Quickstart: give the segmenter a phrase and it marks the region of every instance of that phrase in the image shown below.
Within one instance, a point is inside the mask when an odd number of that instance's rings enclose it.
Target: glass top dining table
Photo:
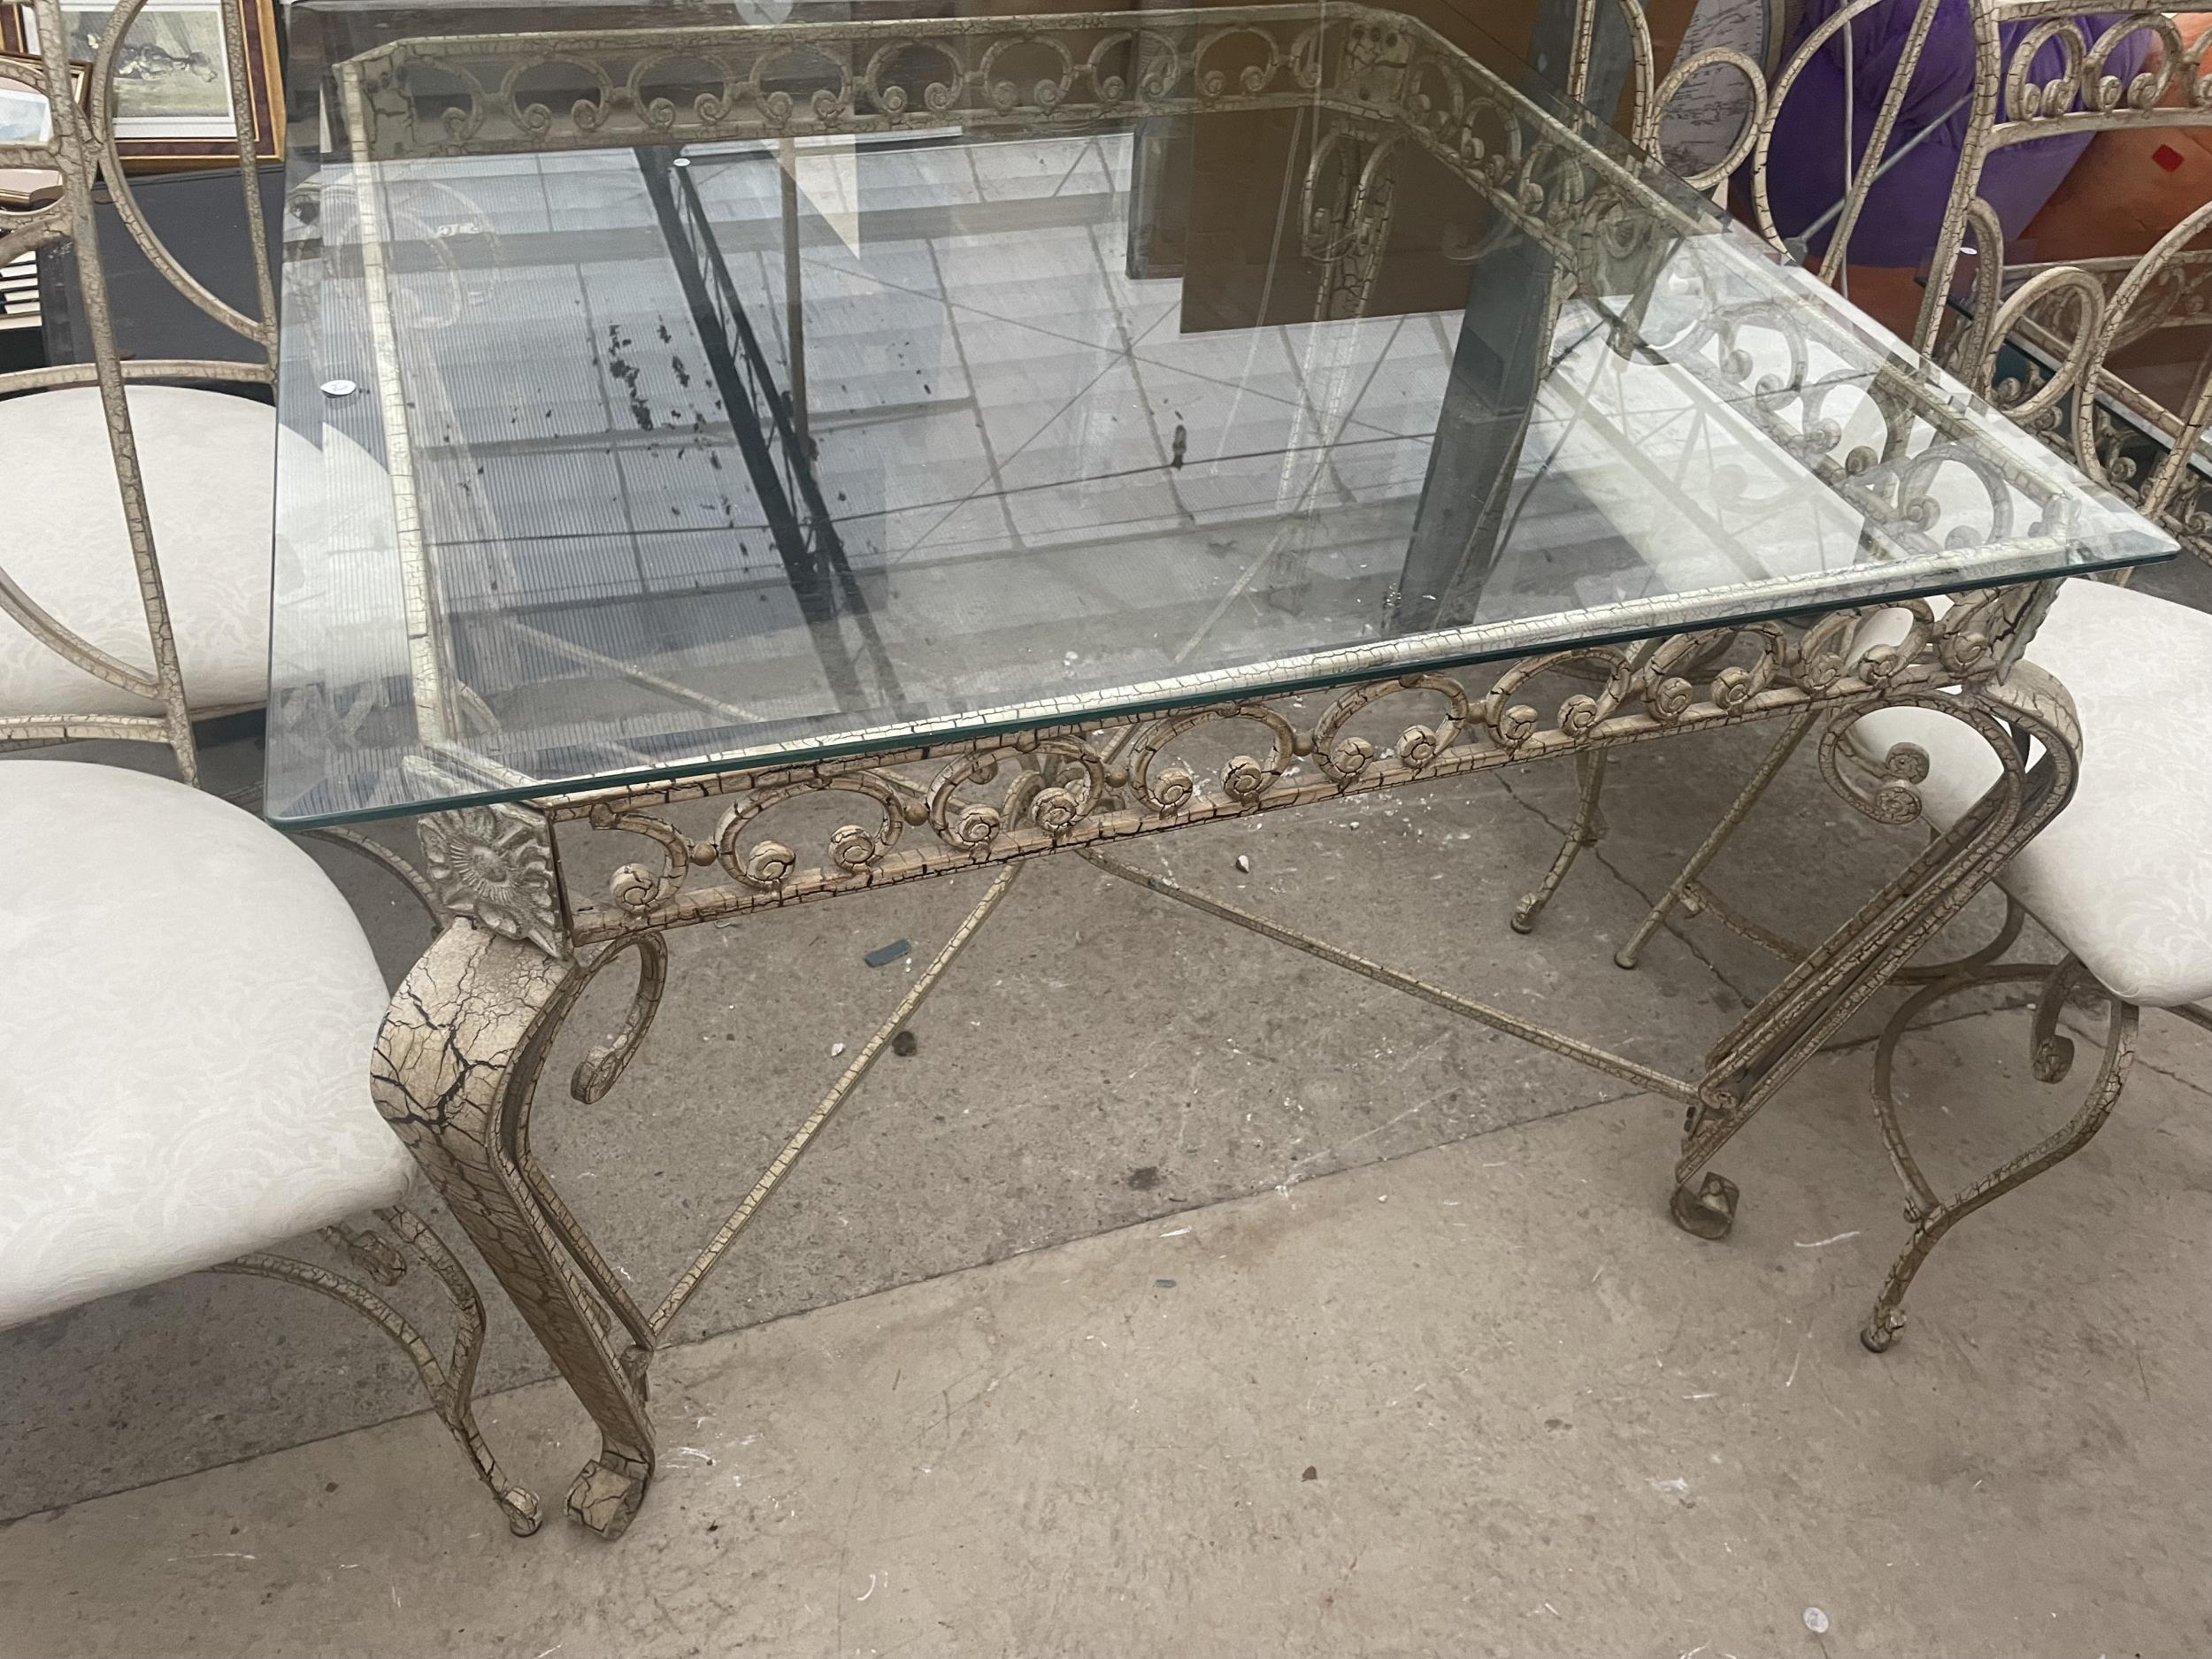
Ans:
[[[1385,13],[1340,5],[996,19],[703,25],[695,12],[534,5],[417,10],[307,0],[294,8],[266,812],[298,827],[858,755],[2095,570],[2167,556],[2173,543],[1592,118]]]
[[[763,27],[684,4],[292,4],[267,815],[293,829],[417,814],[425,868],[400,867],[444,924],[390,1003],[369,1066],[371,1092],[600,1432],[566,1507],[607,1539],[631,1524],[657,1464],[647,1370],[694,1294],[886,1052],[1033,860],[1054,853],[1597,1071],[1685,1114],[1669,1213],[1700,1238],[1727,1233],[1738,1194],[1713,1158],[2067,803],[2082,752],[2068,692],[2020,657],[2060,576],[2170,556],[2172,541],[1588,116],[1396,12],[1332,4],[917,18],[843,0]],[[1927,757],[1910,743],[1854,760],[1856,724],[1905,704],[1961,725],[2000,780],[1747,1009],[1687,1077],[1414,975],[1110,854],[1124,842],[1202,823],[1572,756],[1577,815],[1514,925],[1525,928],[1596,829],[1607,755],[1649,738],[1768,722],[1768,777],[1815,728],[1828,786],[1878,823],[1912,823]],[[636,975],[621,1027],[567,1072],[572,1099],[601,1102],[644,1046],[669,980],[671,930],[995,865],[993,877],[828,1087],[657,1302],[641,1296],[531,1149],[534,1096],[597,977]],[[1055,1041],[1020,985],[1005,997],[1025,1045]],[[1080,969],[1101,994],[1146,962]],[[1908,603],[1870,638],[1861,611]]]

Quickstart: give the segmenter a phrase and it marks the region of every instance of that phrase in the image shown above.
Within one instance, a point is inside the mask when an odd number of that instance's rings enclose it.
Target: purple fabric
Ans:
[[[1852,262],[1881,266],[1916,266],[1932,254],[1964,140],[1974,65],[1972,34],[1966,0],[1941,0],[1886,153],[1893,160],[1903,145],[1934,125],[1936,130],[1874,184],[1851,240]],[[1843,127],[1845,34],[1854,36],[1852,149],[1854,162],[1864,155],[1885,96],[1919,8],[1917,0],[1891,0],[1858,18],[1824,43],[1792,89],[1776,125],[1769,172],[1770,199],[1778,227],[1786,237],[1796,237],[1842,200],[1847,184],[1839,153]],[[2091,140],[2083,134],[2034,141],[1995,152],[1985,165],[1979,193],[1997,211],[2008,238],[2021,231],[2062,182]],[[2151,49],[2147,32],[2129,36],[2107,67],[2124,81],[2140,70]],[[1809,0],[1790,52],[1847,0]],[[2062,49],[2053,41],[2034,58],[2032,78],[2050,80],[2063,69]],[[2001,25],[2004,62],[2032,22]],[[2085,33],[2093,43],[2114,16],[2084,18]],[[1813,252],[1824,250],[1829,227],[1808,238]]]

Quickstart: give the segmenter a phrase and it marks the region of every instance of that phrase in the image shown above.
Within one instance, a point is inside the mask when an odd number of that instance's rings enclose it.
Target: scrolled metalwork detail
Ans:
[[[2107,299],[2103,286],[2080,267],[2059,266],[2035,273],[1997,307],[1970,379],[1971,383],[1992,387],[1993,402],[2015,420],[2027,425],[2093,373],[2105,350],[2103,340]],[[1998,357],[2016,326],[2048,300],[2061,294],[2074,298],[2078,323],[2065,356],[2055,372],[2038,388],[2008,391],[2020,383],[1998,384]]]
[[[757,890],[772,891],[781,886],[797,866],[797,855],[781,841],[766,839],[741,848],[746,831],[764,813],[782,803],[818,791],[832,790],[861,795],[874,802],[880,810],[880,826],[873,833],[858,825],[841,826],[833,835],[832,859],[838,868],[861,871],[892,849],[910,821],[905,796],[892,782],[866,772],[846,772],[797,779],[762,791],[732,806],[724,817],[712,840],[717,861],[735,879]]]
[[[1510,222],[1555,248],[1578,270],[1608,201],[1636,190],[1634,168],[1533,104],[1421,23],[1384,10],[1280,4],[1148,13],[1077,12],[1018,19],[985,17],[741,27],[705,25],[565,35],[479,35],[396,41],[340,66],[352,144],[360,159],[533,151],[631,142],[685,142],[895,130],[947,120],[1025,126],[1237,110],[1318,106],[1340,134],[1308,180],[1305,234],[1325,245],[1330,315],[1355,305],[1379,265],[1389,223],[1390,145],[1409,136],[1474,185]],[[721,87],[684,104],[653,91],[651,70],[680,58],[710,66]],[[588,92],[567,105],[528,78],[554,62],[573,65]],[[1320,197],[1324,180],[1341,177],[1332,209]],[[1647,37],[1638,96],[1649,96]],[[1685,212],[1678,229],[1691,234],[1701,221]]]
[[[1287,718],[1263,703],[1248,701],[1192,710],[1156,722],[1140,732],[1131,749],[1127,781],[1139,801],[1156,815],[1168,816],[1183,812],[1200,798],[1199,780],[1186,767],[1169,767],[1155,776],[1153,767],[1167,744],[1197,726],[1216,720],[1249,720],[1266,727],[1272,740],[1266,760],[1242,754],[1233,757],[1218,780],[1224,795],[1233,801],[1256,801],[1300,755],[1314,753],[1310,740],[1303,743]]]
[[[657,863],[622,865],[608,901],[577,914],[573,936],[589,941],[1043,852],[1556,755],[1583,754],[1670,732],[1772,717],[1825,713],[1837,717],[1827,749],[1834,767],[1852,767],[1833,740],[1860,714],[1880,703],[1953,704],[1955,687],[1982,685],[2015,665],[2049,599],[2043,586],[1972,595],[1941,610],[1917,599],[1880,608],[1891,620],[1870,638],[1865,612],[1840,611],[1799,630],[1768,622],[1682,633],[1637,648],[1589,647],[1463,669],[1379,675],[1346,686],[1317,710],[1297,695],[1242,696],[1155,714],[937,744],[856,760],[729,772],[566,797],[547,807],[556,820],[585,818],[599,830],[643,835],[661,850]],[[878,822],[840,826],[810,852],[750,833],[766,811],[800,796],[826,791],[863,796],[879,807]],[[1919,810],[1910,756],[1838,783],[1883,822],[1904,822]],[[1208,772],[1171,757],[1179,742],[1202,729],[1241,725],[1266,734]],[[702,795],[733,797],[712,841],[692,842],[654,809],[657,803]],[[1440,712],[1406,723],[1388,748],[1351,731],[1355,720],[1403,695],[1428,699]],[[1545,711],[1534,681],[1566,675],[1563,695]],[[730,879],[699,888],[689,872],[718,864]]]
[[[1110,786],[1105,761],[1079,743],[1062,739],[1024,739],[1009,747],[983,750],[943,770],[927,794],[923,818],[947,846],[979,856],[987,856],[1003,833],[1028,825],[1056,838],[1079,824],[1102,800]],[[1010,757],[1016,769],[996,803],[961,802],[956,796],[963,787],[995,782],[1002,767]]]
[[[640,915],[680,889],[693,865],[712,863],[716,853],[712,844],[695,844],[663,820],[643,813],[625,813],[608,806],[593,812],[590,819],[595,829],[627,831],[653,840],[663,851],[663,867],[658,872],[634,862],[618,866],[609,880],[609,895],[620,909]]]
[[[2137,124],[2128,118],[2148,116],[2177,91],[2182,110],[2212,107],[2212,85],[2204,73],[2208,37],[2200,35],[2193,44],[2185,42],[2170,13],[2147,12],[2124,13],[2091,40],[2088,25],[2098,13],[2085,4],[2080,13],[2045,18],[2015,42],[2003,72],[2005,106],[2011,118],[2026,125],[2047,126],[2074,117],[2104,118],[2099,125]],[[2157,48],[2155,64],[2124,81],[2110,72],[2112,60],[2131,36],[2152,35]],[[2036,79],[2034,60],[2051,46],[2057,47],[2062,62],[2056,73]]]
[[[1977,195],[1983,164],[1996,150],[2058,134],[2212,124],[2211,30],[2186,42],[2173,15],[2145,5],[2114,15],[2085,0],[2039,0],[2024,20],[2032,24],[2001,50],[1993,23],[1978,19],[1976,107],[1969,127],[1966,158],[1948,206],[1921,319],[1922,332],[1932,339],[1964,240],[1970,233],[1977,252],[1969,325],[1956,333],[1946,357],[1966,378],[2029,430],[2202,557],[2212,559],[2212,514],[2190,459],[2212,413],[2201,375],[2186,407],[2167,408],[2110,365],[2116,353],[2157,329],[2200,326],[2212,313],[2212,252],[2189,247],[2212,223],[2205,207],[2193,211],[2140,257],[2093,258],[2053,265],[2007,266],[1997,213]],[[2123,79],[2115,65],[2147,36],[2154,47],[2147,66]],[[2037,73],[2035,58],[2047,52],[2058,59],[2056,73]],[[2056,301],[2066,301],[2071,326],[2062,325]]]
[[[1752,152],[1765,125],[1770,96],[1763,67],[1734,48],[1721,46],[1701,50],[1677,61],[1647,102],[1634,133],[1640,147],[1655,155],[1661,154],[1660,130],[1669,107],[1692,80],[1709,69],[1729,68],[1742,78],[1752,103],[1740,128],[1722,157],[1703,168],[1685,175],[1685,181],[1695,188],[1710,189],[1730,177]]]
[[[635,949],[639,958],[639,980],[622,1028],[607,1041],[592,1048],[571,1074],[570,1091],[572,1098],[585,1104],[595,1104],[610,1092],[647,1037],[665,991],[668,954],[664,939],[657,933],[638,933],[616,941],[587,971],[594,975],[624,949]]]
[[[1833,722],[1823,734],[1817,750],[1822,770],[1836,791],[1871,821],[1893,826],[1912,823],[1921,816],[1924,805],[1917,786],[1926,780],[1931,763],[1924,749],[1905,741],[1891,746],[1878,758],[1868,760],[1849,739],[1858,717],[1848,714]]]
[[[1315,146],[1305,172],[1301,206],[1302,251],[1305,258],[1323,266],[1317,317],[1324,320],[1363,315],[1386,249],[1394,198],[1394,136],[1376,140],[1342,127],[1331,127]]]
[[[1639,292],[1663,257],[1671,280],[1699,269],[1711,222],[1650,188],[1642,168],[1531,101],[1432,31],[1402,15],[1362,7],[1256,6],[1148,12],[1141,27],[1125,12],[612,30],[585,36],[469,37],[391,42],[343,65],[355,152],[369,157],[534,150],[635,141],[677,142],[902,129],[921,121],[1073,128],[1100,119],[1311,106],[1318,124],[1299,211],[1302,251],[1319,267],[1317,317],[1362,312],[1389,236],[1397,150],[1423,149],[1488,204],[1493,233],[1529,234],[1556,257],[1571,296]],[[2001,537],[2015,492],[2036,504],[2041,536],[2066,537],[2065,495],[2034,467],[1976,453],[1970,416],[1902,362],[1881,365],[1872,377],[1816,373],[1804,318],[1718,290],[1675,308],[1689,331],[1664,343],[1670,363],[1713,384],[1906,556]],[[1765,93],[1750,60],[1694,54],[1684,72],[1724,64],[1754,80],[1755,182],[1762,231],[1781,246],[1765,203],[1764,173],[1775,115],[1815,52],[1879,0],[1850,0],[1814,30]],[[580,59],[595,90],[565,116],[544,100],[528,102],[524,67]],[[640,64],[682,58],[710,66],[725,88],[683,105],[659,97]],[[427,74],[448,94],[470,88],[466,139],[416,118],[409,85]],[[1885,144],[1932,19],[1935,0],[1918,0],[1909,42],[1881,105],[1875,150]],[[1633,4],[1619,6],[1638,56],[1632,130],[1655,142],[1649,35]],[[1947,502],[1936,480],[1962,467],[1980,483],[1991,504],[1985,515]],[[1880,157],[1872,151],[1855,173],[1833,243],[1846,248]],[[1779,340],[1786,362],[1755,377],[1748,338]],[[1582,75],[1600,0],[1584,0],[1577,17]],[[1854,434],[1870,402],[1886,434],[1876,445]],[[1720,509],[1749,518],[1759,503],[1725,499]],[[1493,730],[1518,726],[1502,708]],[[1841,269],[1832,247],[1823,273]]]
[[[1454,743],[1475,715],[1465,690],[1452,678],[1435,674],[1411,674],[1357,687],[1337,697],[1317,723],[1310,741],[1292,747],[1311,754],[1326,776],[1341,784],[1356,780],[1377,757],[1372,745],[1364,739],[1339,735],[1356,715],[1386,698],[1409,693],[1426,693],[1442,698],[1447,711],[1440,726],[1416,724],[1405,728],[1388,754],[1410,774],[1425,772]],[[1233,799],[1256,799],[1272,778],[1251,778],[1244,792],[1230,787]]]

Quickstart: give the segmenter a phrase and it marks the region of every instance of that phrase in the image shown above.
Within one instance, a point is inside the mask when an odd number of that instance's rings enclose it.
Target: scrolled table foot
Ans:
[[[1517,933],[1531,934],[1540,916],[1560,887],[1581,850],[1599,844],[1606,828],[1600,805],[1606,770],[1607,750],[1583,750],[1577,753],[1578,788],[1577,808],[1552,864],[1536,888],[1520,897],[1509,924]]]
[[[1720,1240],[1732,1231],[1740,1192],[1735,1183],[1716,1172],[1708,1171],[1694,1194],[1686,1185],[1677,1185],[1670,1199],[1670,1213],[1676,1225],[1685,1231],[1707,1240]]]
[[[516,1486],[498,1494],[497,1500],[505,1512],[509,1529],[517,1537],[527,1537],[536,1533],[542,1523],[541,1505],[535,1494],[526,1488]]]
[[[566,1509],[572,1519],[611,1542],[623,1536],[640,1507],[650,1479],[651,1468],[611,1449],[603,1449],[598,1457],[584,1465],[566,1498]]]
[[[1904,1334],[1908,1317],[1901,1307],[1878,1303],[1870,1319],[1860,1333],[1862,1344],[1870,1352],[1878,1354],[1886,1352]]]

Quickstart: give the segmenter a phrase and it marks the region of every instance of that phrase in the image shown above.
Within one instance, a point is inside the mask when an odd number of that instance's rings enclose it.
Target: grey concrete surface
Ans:
[[[1863,1107],[1864,1055],[1827,1056],[1725,1158],[1746,1198],[1734,1237],[1706,1246],[1674,1230],[1657,1204],[1674,1139],[1672,1107],[1636,1096],[945,1276],[672,1350],[655,1375],[664,1471],[628,1538],[611,1547],[557,1520],[534,1540],[511,1540],[434,1422],[419,1416],[0,1527],[0,1654],[565,1655],[1790,1655],[2194,1654],[2211,1649],[2212,1335],[2202,1270],[2212,1243],[2212,1041],[2154,1016],[2145,1070],[2105,1135],[2070,1165],[1962,1226],[1923,1274],[1904,1343],[1877,1358],[1854,1335],[1904,1225]],[[1997,1013],[1942,1025],[1912,1040],[1903,1079],[1933,1152],[1960,1173],[1998,1156],[2065,1104],[2027,1079],[2020,1017]],[[558,1385],[535,1385],[489,1402],[487,1422],[513,1470],[553,1498],[594,1440]]]

